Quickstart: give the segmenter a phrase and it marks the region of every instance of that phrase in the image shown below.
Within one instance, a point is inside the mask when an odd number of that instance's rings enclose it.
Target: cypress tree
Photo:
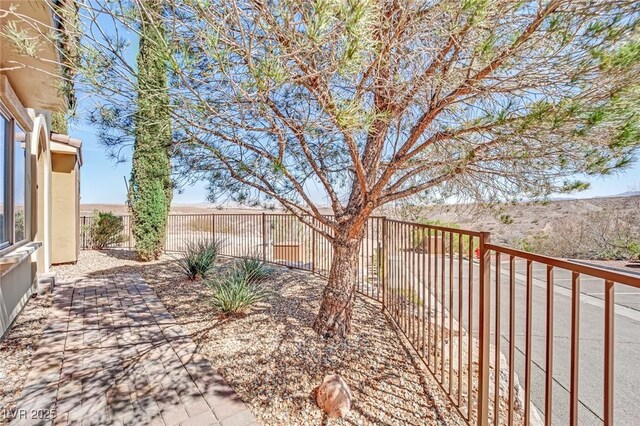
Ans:
[[[129,197],[129,203],[132,213],[133,234],[135,239],[135,249],[139,258],[143,260],[157,259],[164,247],[168,217],[172,196],[170,149],[172,136],[170,118],[167,73],[167,48],[162,17],[162,5],[160,0],[146,0],[142,9],[139,51],[137,59],[138,71],[138,93],[137,110],[135,118],[135,139]]]

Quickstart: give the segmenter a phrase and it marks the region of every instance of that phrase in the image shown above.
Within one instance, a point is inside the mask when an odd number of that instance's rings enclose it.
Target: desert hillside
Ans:
[[[585,199],[556,200],[540,203],[504,204],[488,209],[473,205],[458,205],[446,204],[407,209],[388,209],[386,215],[412,221],[423,220],[435,220],[458,223],[462,228],[489,231],[496,242],[509,242],[543,230],[551,223],[568,218],[576,218],[593,213],[640,214],[640,195],[608,197]],[[171,212],[177,214],[236,213],[258,213],[265,211],[259,208],[237,207],[220,208],[210,204],[178,204],[172,206]],[[127,214],[126,205],[110,204],[82,204],[81,215],[91,215],[94,210],[109,211],[118,214]]]
[[[504,204],[488,209],[482,208],[476,205],[435,205],[418,209],[407,209],[403,211],[397,211],[396,215],[402,216],[407,220],[439,220],[445,222],[454,222],[467,229],[473,229],[491,232],[495,242],[508,242],[525,237],[543,230],[551,225],[568,219],[577,218],[596,213],[616,215],[640,215],[640,194],[631,196],[607,197],[584,199],[556,200],[546,202],[530,203]]]

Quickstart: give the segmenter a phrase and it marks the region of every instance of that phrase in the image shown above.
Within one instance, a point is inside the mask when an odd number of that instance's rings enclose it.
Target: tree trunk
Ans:
[[[322,304],[314,324],[314,330],[324,337],[346,337],[351,329],[352,308],[355,295],[356,278],[360,243],[361,239],[335,238],[333,245],[333,257],[327,284],[323,292]]]

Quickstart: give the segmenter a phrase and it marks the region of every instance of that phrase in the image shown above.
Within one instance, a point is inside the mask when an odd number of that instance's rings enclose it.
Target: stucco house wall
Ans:
[[[78,204],[79,196],[77,192],[79,175],[78,163],[76,155],[72,154],[52,152],[52,227],[53,231],[52,238],[52,263],[55,264],[77,262],[79,243],[79,229]]]
[[[1,168],[3,190],[0,194],[0,206],[11,206],[2,211],[3,235],[0,245],[0,339],[5,334],[36,289],[39,280],[52,280],[49,271],[51,264],[77,261],[79,237],[79,183],[81,160],[81,141],[51,132],[51,111],[65,112],[69,100],[58,91],[62,69],[59,59],[59,46],[43,43],[39,46],[38,59],[22,54],[0,33],[0,113],[3,118],[3,132],[0,146],[7,159]],[[13,25],[37,38],[34,24],[49,28],[57,25],[50,2],[42,0],[15,2],[15,10],[0,14],[0,26]],[[23,211],[21,232],[16,231],[16,206]],[[14,152],[25,153],[24,167],[18,165]],[[17,191],[14,181],[25,187]],[[20,194],[20,201],[13,195]],[[25,24],[25,16],[30,24]],[[0,5],[4,9],[5,1]]]

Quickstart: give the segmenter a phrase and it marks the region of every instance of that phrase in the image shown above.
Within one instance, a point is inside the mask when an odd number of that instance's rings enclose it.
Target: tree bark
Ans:
[[[327,284],[323,292],[322,304],[314,324],[314,330],[323,337],[346,337],[351,331],[352,308],[355,297],[355,290],[359,251],[361,239],[361,238],[335,238],[333,245],[333,257]]]

